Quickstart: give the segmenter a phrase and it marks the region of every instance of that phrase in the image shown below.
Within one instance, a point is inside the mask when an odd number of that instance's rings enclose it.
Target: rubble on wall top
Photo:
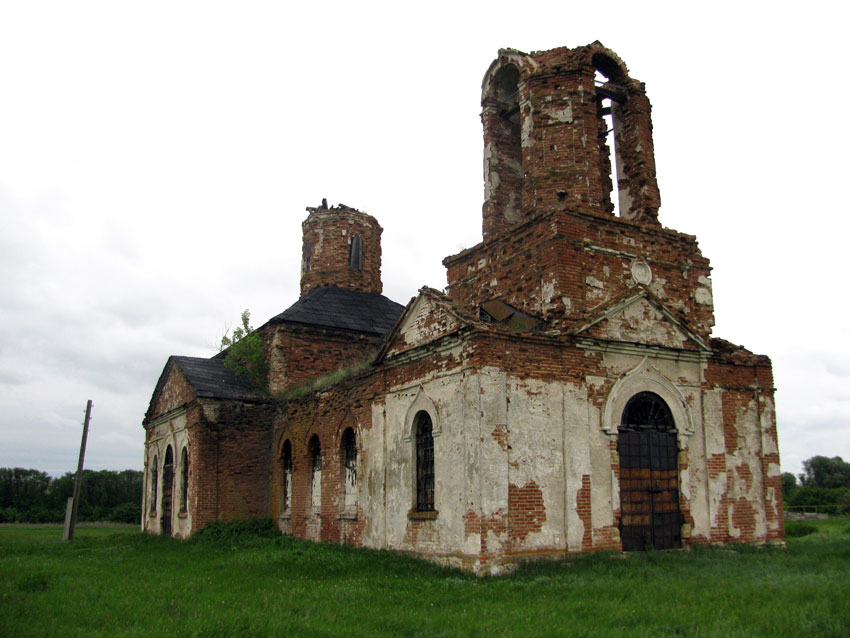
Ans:
[[[362,213],[364,212],[340,202],[335,206],[329,206],[326,198],[323,198],[321,204],[316,207],[306,207],[305,210],[312,214],[321,211],[346,211]]]

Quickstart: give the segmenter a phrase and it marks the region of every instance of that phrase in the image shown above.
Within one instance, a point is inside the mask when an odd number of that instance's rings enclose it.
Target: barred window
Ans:
[[[434,446],[432,422],[427,412],[422,411],[415,418],[416,428],[416,511],[435,511],[434,489],[435,483],[434,460]]]

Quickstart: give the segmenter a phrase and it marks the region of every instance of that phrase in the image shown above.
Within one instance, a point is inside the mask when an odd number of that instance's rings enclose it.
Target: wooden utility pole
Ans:
[[[77,471],[75,479],[73,502],[69,516],[66,510],[66,521],[63,539],[69,541],[73,540],[78,510],[86,445],[92,406],[92,400],[88,400],[86,410],[84,423]]]

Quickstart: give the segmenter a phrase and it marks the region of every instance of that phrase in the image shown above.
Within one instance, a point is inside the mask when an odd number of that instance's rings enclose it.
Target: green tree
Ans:
[[[793,493],[799,486],[796,478],[794,474],[790,472],[784,472],[781,474],[783,499],[786,503]]]
[[[267,376],[268,370],[262,337],[250,326],[250,313],[247,308],[241,315],[241,326],[234,329],[229,337],[227,333],[221,338],[221,350],[225,351],[224,365],[238,376],[246,377],[259,389],[265,391],[267,386]]]
[[[46,473],[34,469],[14,468],[0,468],[0,507],[6,508],[13,507],[18,510],[27,510],[37,505],[45,503],[51,482],[50,476]]]
[[[803,461],[803,473],[799,475],[801,485],[825,488],[833,488],[850,487],[850,463],[845,462],[842,458],[837,456],[831,458],[818,455]]]
[[[75,474],[70,472],[58,478],[52,478],[44,472],[19,468],[0,468],[0,522],[61,522],[64,518],[67,498],[73,495]],[[126,470],[119,472],[104,470],[100,471],[84,470],[78,513],[79,520],[95,521],[102,520],[112,520],[124,522],[138,522],[141,515],[142,471]]]

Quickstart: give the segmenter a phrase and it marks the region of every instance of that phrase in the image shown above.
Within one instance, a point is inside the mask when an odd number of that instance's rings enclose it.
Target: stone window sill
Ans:
[[[417,511],[413,510],[408,513],[408,520],[436,520],[438,516],[438,511]]]
[[[279,515],[279,520],[283,521],[287,521],[291,520],[291,514],[288,512]]]
[[[183,519],[189,518],[188,517],[188,512],[183,511],[178,513],[178,518]]]
[[[358,518],[357,513],[342,513],[336,518],[339,520],[357,520]]]

